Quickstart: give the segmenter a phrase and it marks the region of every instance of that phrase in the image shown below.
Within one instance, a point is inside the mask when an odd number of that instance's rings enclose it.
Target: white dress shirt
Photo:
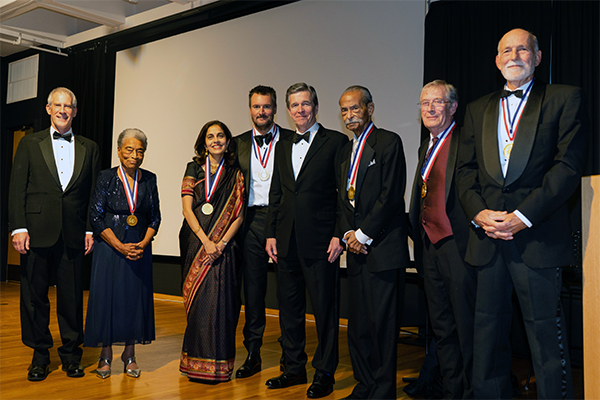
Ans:
[[[501,99],[499,103],[498,142],[499,148],[499,158],[504,178],[506,176],[510,160],[510,155],[514,141],[518,132],[518,123],[525,108],[531,91],[527,92],[528,86],[533,83],[529,81],[516,90],[523,90],[523,101],[517,113],[517,109],[522,99],[513,94],[505,98],[504,103]],[[506,110],[506,102],[508,102],[508,106],[511,118],[514,118],[513,128],[514,132],[513,141],[510,140],[509,135],[510,124]],[[514,210],[516,216],[531,229],[532,223],[518,210]],[[506,122],[504,117],[506,115]]]
[[[266,163],[266,168],[263,168],[257,154],[256,143],[254,137],[255,133],[253,128],[252,147],[252,151],[250,166],[250,171],[251,179],[249,183],[249,188],[248,207],[259,206],[268,206],[269,194],[274,165],[275,153],[275,148],[280,136],[278,127],[273,123],[273,127],[268,131],[273,135],[271,151],[269,155],[269,146],[265,143],[260,147],[260,151],[263,161],[268,156]],[[260,179],[259,174],[263,171],[267,171],[269,178],[264,181]]]
[[[301,133],[296,130],[296,134],[303,134],[310,131],[310,138],[308,144],[305,140],[301,140],[301,141],[292,145],[292,164],[296,180],[302,167],[305,158],[317,132],[319,128],[319,124],[317,122],[312,126],[305,132]]]

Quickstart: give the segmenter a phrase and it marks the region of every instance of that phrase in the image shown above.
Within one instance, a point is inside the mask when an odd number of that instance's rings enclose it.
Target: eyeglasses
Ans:
[[[436,99],[432,101],[427,100],[416,104],[419,105],[421,109],[429,109],[433,103],[434,107],[439,108],[443,107],[445,103],[450,103],[450,101],[448,101],[440,99]]]

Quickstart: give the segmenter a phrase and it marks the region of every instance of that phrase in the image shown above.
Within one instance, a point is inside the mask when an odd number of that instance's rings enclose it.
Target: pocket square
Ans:
[[[368,167],[372,167],[370,166],[375,165],[376,162],[374,158],[373,160],[371,160],[368,166]]]

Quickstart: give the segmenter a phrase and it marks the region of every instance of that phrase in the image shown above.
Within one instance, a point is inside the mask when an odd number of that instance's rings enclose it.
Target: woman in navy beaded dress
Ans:
[[[126,375],[135,378],[140,377],[140,370],[135,357],[135,344],[148,344],[155,339],[155,327],[154,320],[151,241],[158,231],[161,220],[156,175],[149,171],[140,169],[147,146],[147,136],[140,129],[126,129],[119,135],[117,152],[121,163],[119,167],[101,171],[98,178],[94,195],[90,204],[90,217],[95,239],[92,267],[92,272],[84,339],[84,346],[102,348],[96,373],[103,380],[111,375],[112,345],[125,345],[121,358]]]

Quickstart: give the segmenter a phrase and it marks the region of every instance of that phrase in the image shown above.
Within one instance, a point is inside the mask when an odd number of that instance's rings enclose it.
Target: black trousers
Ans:
[[[514,288],[518,298],[524,321],[536,378],[537,394],[539,399],[550,399],[573,398],[573,388],[564,317],[562,311],[560,296],[562,284],[562,268],[535,269],[529,268],[522,260],[514,241],[499,241],[499,250],[494,260],[486,266],[477,268],[477,294],[475,320],[474,353],[474,380],[475,399],[509,399],[513,397],[510,380],[511,355],[510,334],[512,315],[512,292]]]
[[[246,214],[242,233],[243,247],[243,259],[241,273],[245,303],[245,322],[243,330],[244,340],[244,345],[248,352],[259,351],[262,345],[264,331],[266,326],[265,307],[265,298],[267,290],[268,256],[265,250],[266,243],[265,232],[265,226],[268,207],[248,207]]]
[[[48,248],[31,248],[27,254],[21,257],[20,303],[22,338],[23,343],[34,350],[33,364],[50,364],[49,350],[53,345],[52,335],[49,329],[50,309],[50,302],[48,296],[48,290],[52,268],[56,269],[57,305],[56,310],[62,344],[57,350],[63,364],[81,360],[82,352],[81,345],[83,341],[83,304],[82,281],[82,266],[84,253],[84,249],[73,249],[65,246],[63,240],[59,239],[56,244]]]
[[[475,310],[476,282],[475,269],[464,262],[459,254],[458,247],[453,237],[446,238],[433,245],[425,234],[423,241],[423,261],[424,285],[432,329],[435,335],[437,343],[437,352],[445,397],[454,399],[473,398],[473,335]]]
[[[360,268],[352,268],[357,274],[348,273],[349,303],[348,334],[348,343],[354,376],[358,383],[351,392],[354,398],[369,399],[396,399],[397,340],[399,332],[404,292],[405,269],[395,269],[373,273],[369,272],[364,259],[369,256],[362,255],[348,254],[348,263],[361,263]]]
[[[305,352],[306,334],[305,330],[306,298],[306,292],[308,292],[316,324],[318,343],[312,362],[313,367],[326,373],[334,374],[339,361],[338,339],[339,333],[339,259],[330,264],[326,259],[307,259],[298,253],[294,235],[290,240],[290,246],[287,257],[278,257],[277,276],[277,293],[279,305],[280,324],[282,336],[282,345],[286,363],[286,373],[297,374],[303,374],[308,357]]]

